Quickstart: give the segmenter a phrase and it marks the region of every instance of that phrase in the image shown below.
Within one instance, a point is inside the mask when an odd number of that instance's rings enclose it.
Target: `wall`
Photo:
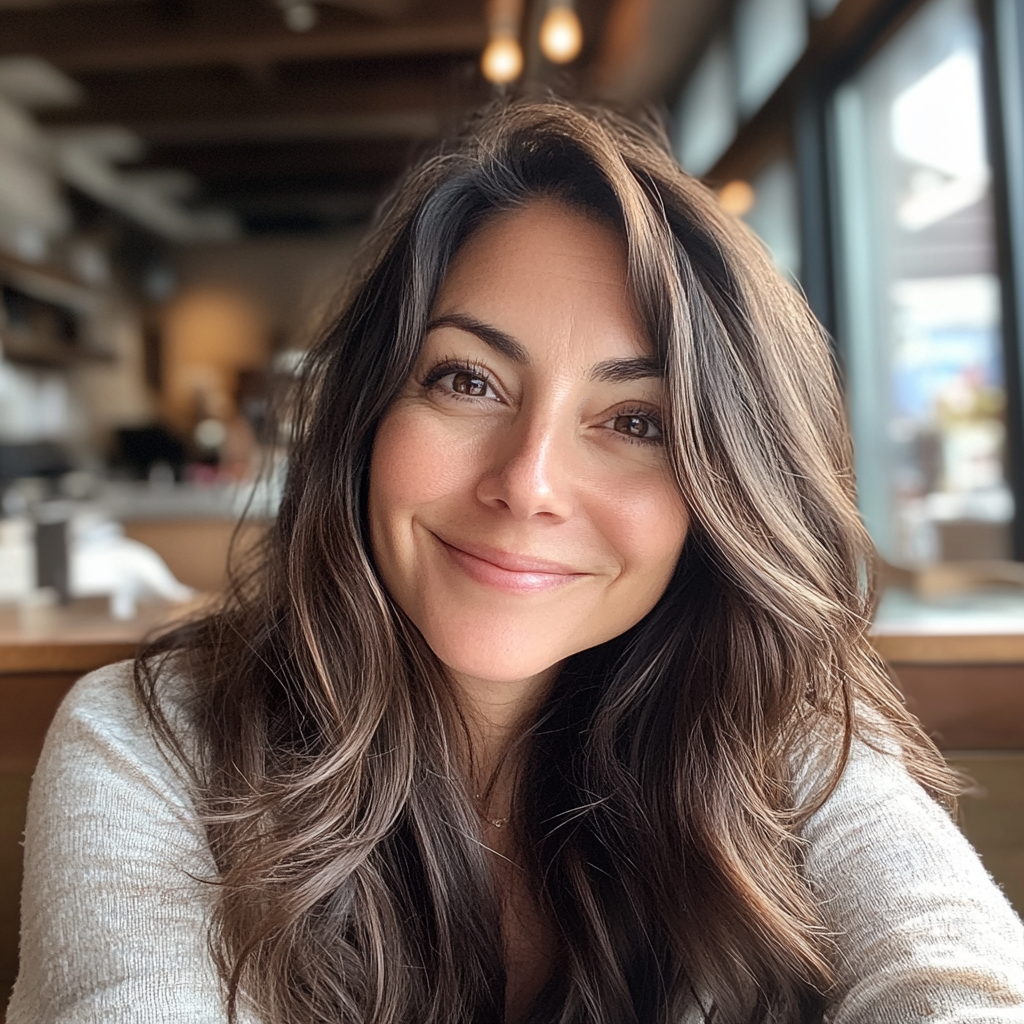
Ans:
[[[313,326],[344,283],[364,232],[360,227],[340,234],[327,236],[258,238],[229,243],[193,246],[179,250],[174,266],[180,289],[184,291],[194,287],[221,287],[259,303],[267,316],[275,347],[303,347]]]
[[[178,290],[161,313],[162,412],[166,421],[182,433],[189,433],[199,419],[209,416],[229,422],[235,414],[234,404],[239,371],[266,368],[276,350],[306,346],[347,275],[362,232],[353,231],[339,236],[298,238],[265,238],[184,248],[178,251],[174,266]]]

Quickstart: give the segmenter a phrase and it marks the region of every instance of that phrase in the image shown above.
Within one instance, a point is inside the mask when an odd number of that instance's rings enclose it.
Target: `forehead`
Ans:
[[[624,240],[612,226],[551,201],[536,201],[521,209],[499,213],[484,223],[455,255],[432,309],[432,318],[461,313],[468,314],[509,334],[535,356],[552,355],[589,363],[617,356],[649,355],[652,349],[642,329],[629,285],[627,252]]]

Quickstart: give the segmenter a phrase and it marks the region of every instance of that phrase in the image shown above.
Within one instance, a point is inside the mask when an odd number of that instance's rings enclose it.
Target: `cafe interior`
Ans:
[[[288,456],[286,436],[268,413],[333,308],[375,209],[406,165],[481,104],[505,94],[597,99],[662,118],[678,161],[758,234],[779,269],[800,289],[832,338],[853,428],[860,508],[879,552],[883,590],[872,635],[908,705],[967,781],[960,823],[1018,912],[1024,912],[1024,12],[1009,0],[0,0],[0,1009],[16,976],[21,840],[30,777],[55,707],[78,676],[131,655],[148,632],[200,606],[227,585],[229,569],[272,521]]]

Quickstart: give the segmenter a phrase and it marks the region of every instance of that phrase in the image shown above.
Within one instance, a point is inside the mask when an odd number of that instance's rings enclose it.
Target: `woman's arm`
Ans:
[[[224,1024],[226,1017],[217,977],[207,946],[207,925],[213,887],[200,879],[213,879],[215,871],[202,830],[196,826],[184,784],[156,748],[132,693],[129,664],[98,671],[79,682],[64,701],[52,725],[31,787],[26,834],[20,972],[7,1014],[7,1024]]]
[[[839,983],[827,1020],[832,1024],[1007,1024],[1024,1022],[1024,932],[1020,921],[952,821],[909,776],[897,758],[856,742],[847,768],[833,796],[805,825],[807,878],[822,899],[827,925],[834,931],[840,954]]]

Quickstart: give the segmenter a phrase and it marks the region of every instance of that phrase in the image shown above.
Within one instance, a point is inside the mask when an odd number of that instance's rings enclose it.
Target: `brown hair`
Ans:
[[[626,238],[631,289],[667,378],[667,453],[693,524],[673,579],[654,610],[623,636],[569,659],[525,738],[513,816],[536,893],[559,938],[558,966],[527,1017],[538,1024],[670,1024],[695,1008],[716,1022],[805,1021],[820,1017],[830,982],[832,949],[801,871],[800,825],[832,791],[863,720],[901,747],[909,771],[939,797],[953,792],[940,758],[896,698],[868,641],[872,549],[856,511],[850,447],[827,340],[799,295],[777,274],[751,234],[720,209],[714,195],[679,169],[659,133],[611,114],[552,102],[513,102],[484,111],[458,136],[408,172],[382,211],[342,310],[309,355],[292,421],[294,435],[283,502],[258,566],[235,586],[220,610],[159,640],[137,662],[137,682],[159,733],[186,763],[219,874],[211,946],[235,1012],[247,1000],[268,1024],[466,1024],[504,1019],[504,982],[499,907],[460,762],[459,715],[440,664],[384,590],[374,570],[365,521],[368,465],[375,430],[411,371],[437,290],[454,252],[486,217],[545,196],[609,219]],[[160,685],[173,676],[186,681],[192,725],[184,738],[162,715]],[[828,754],[807,798],[794,797],[794,773],[811,748]]]

